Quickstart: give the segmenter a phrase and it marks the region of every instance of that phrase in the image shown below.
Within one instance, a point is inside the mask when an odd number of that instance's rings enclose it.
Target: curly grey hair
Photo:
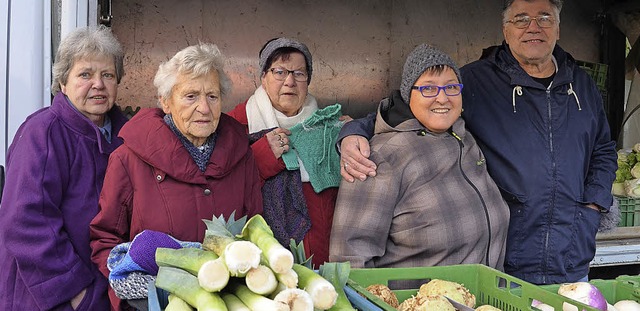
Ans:
[[[554,10],[554,17],[559,23],[560,19],[560,13],[562,9],[563,4],[563,0],[549,0],[550,4],[553,6]],[[502,14],[503,16],[503,23],[505,23],[510,19],[508,18],[511,7],[511,6],[515,0],[505,0],[504,2]],[[532,0],[523,0],[526,2],[532,2]]]
[[[76,29],[70,33],[61,41],[56,53],[55,61],[52,70],[52,82],[51,89],[54,96],[61,91],[61,86],[66,84],[69,74],[73,66],[76,61],[87,57],[102,56],[113,58],[116,71],[117,84],[120,82],[125,73],[123,63],[124,53],[121,45],[112,33],[110,29],[103,25],[95,26],[84,27]]]
[[[199,43],[200,44],[190,46],[178,52],[169,61],[160,64],[154,79],[154,85],[157,89],[157,95],[166,98],[170,97],[172,90],[175,85],[178,75],[183,74],[193,77],[200,77],[208,74],[214,70],[217,72],[219,79],[221,96],[229,94],[231,87],[231,82],[224,70],[224,63],[225,59],[223,55],[215,44]]]

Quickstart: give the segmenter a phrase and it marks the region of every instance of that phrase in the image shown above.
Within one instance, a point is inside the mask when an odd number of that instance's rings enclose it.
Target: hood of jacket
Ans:
[[[528,75],[520,65],[511,52],[507,43],[503,41],[502,45],[492,49],[487,58],[487,60],[495,64],[501,70],[508,74],[511,79],[511,85],[517,85],[541,89],[545,88]],[[554,79],[554,86],[567,84],[573,81],[575,60],[571,55],[563,50],[557,43],[552,54],[557,68]]]
[[[183,182],[200,183],[206,183],[206,177],[219,178],[226,176],[238,163],[244,159],[245,155],[249,150],[248,139],[245,144],[240,142],[245,142],[241,138],[246,138],[245,129],[235,120],[223,113],[221,114],[219,123],[216,131],[217,135],[215,147],[205,171],[201,172],[189,153],[176,135],[164,121],[164,112],[158,108],[150,108],[139,111],[122,129],[120,133],[125,145],[145,162],[175,179]]]
[[[428,134],[436,136],[443,133],[434,133],[430,131],[416,119],[411,110],[409,105],[403,101],[399,90],[395,90],[386,98],[381,101],[378,107],[374,131],[375,134],[395,132],[416,132],[416,135],[425,135]],[[462,138],[466,132],[464,121],[459,117],[449,130],[454,132]]]

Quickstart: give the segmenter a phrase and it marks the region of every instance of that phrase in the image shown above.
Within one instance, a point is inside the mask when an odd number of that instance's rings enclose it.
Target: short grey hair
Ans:
[[[229,94],[231,87],[231,82],[224,70],[224,65],[225,59],[223,55],[215,44],[199,43],[200,44],[190,46],[178,52],[169,60],[160,64],[153,82],[157,90],[157,95],[161,97],[167,98],[171,96],[172,90],[175,85],[178,75],[183,74],[193,77],[201,77],[206,75],[215,70],[218,74],[220,87],[221,96]]]
[[[113,59],[116,71],[116,77],[118,85],[125,73],[123,63],[124,53],[121,45],[113,34],[110,29],[103,25],[78,28],[71,32],[61,41],[56,53],[55,60],[52,70],[52,83],[51,88],[53,96],[62,90],[60,85],[66,85],[69,74],[75,62],[88,57],[101,56],[105,56]]]
[[[560,13],[562,9],[563,4],[563,0],[548,0],[553,7],[555,16],[554,17],[559,23],[560,21]],[[509,20],[508,16],[511,8],[511,6],[515,0],[505,0],[504,2],[502,14],[503,16],[503,23],[505,23]],[[531,2],[534,0],[523,0],[526,2]]]

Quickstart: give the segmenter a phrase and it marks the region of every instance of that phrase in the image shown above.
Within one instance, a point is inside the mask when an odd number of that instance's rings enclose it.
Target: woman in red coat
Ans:
[[[119,133],[124,142],[110,157],[99,203],[100,211],[90,225],[91,234],[92,260],[97,264],[104,275],[108,277],[107,259],[115,246],[130,241],[145,229],[162,232],[182,241],[202,242],[206,226],[202,220],[224,215],[226,220],[234,210],[237,219],[245,214],[249,217],[262,212],[261,184],[253,155],[243,126],[232,118],[221,113],[221,101],[230,89],[228,79],[223,70],[224,60],[216,45],[200,44],[185,48],[167,62],[160,65],[153,83],[158,90],[160,108],[143,109],[134,116]],[[110,297],[114,308],[121,309],[120,301],[111,290]]]

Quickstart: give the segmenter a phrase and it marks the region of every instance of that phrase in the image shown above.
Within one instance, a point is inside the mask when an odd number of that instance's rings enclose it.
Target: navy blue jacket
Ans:
[[[606,211],[612,204],[611,186],[617,169],[615,143],[611,138],[600,94],[593,80],[578,66],[570,55],[557,46],[553,53],[558,69],[551,85],[548,89],[528,76],[510,52],[507,45],[503,44],[493,50],[489,56],[462,67],[464,119],[469,130],[475,137],[485,155],[489,172],[501,191],[510,208],[511,215],[504,272],[536,284],[574,282],[587,275],[589,264],[595,253],[595,238],[602,214],[583,205],[593,202]],[[340,138],[352,133],[363,134],[369,132],[369,121],[358,120],[344,125]]]

